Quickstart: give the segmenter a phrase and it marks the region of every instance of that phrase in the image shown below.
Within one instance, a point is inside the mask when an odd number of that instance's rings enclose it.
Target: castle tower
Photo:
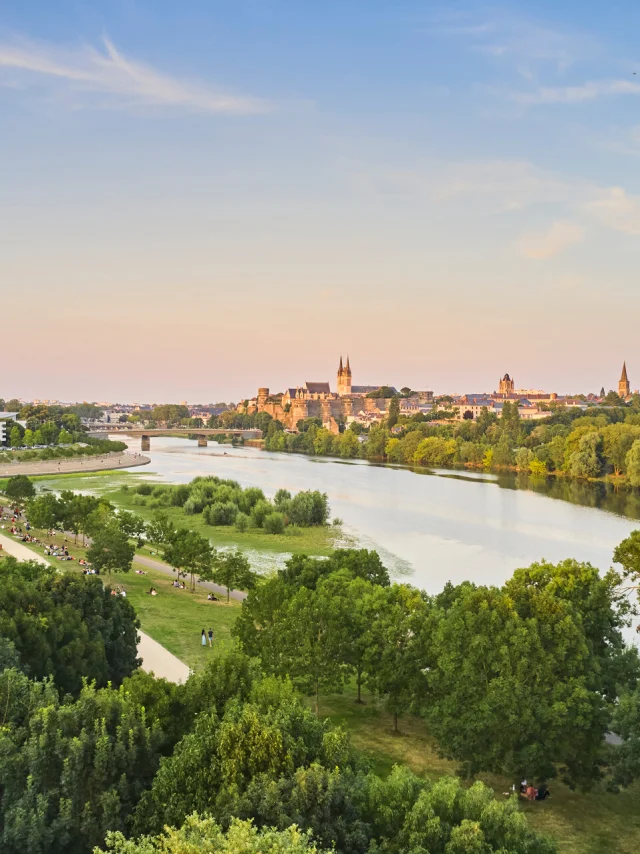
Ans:
[[[337,376],[337,391],[338,395],[347,395],[351,394],[352,376],[348,356],[347,359],[346,366],[343,366],[342,356],[341,355]]]
[[[626,361],[623,365],[622,373],[620,380],[618,384],[618,393],[621,398],[626,399],[630,394],[630,384],[628,380],[627,372],[626,367]]]
[[[499,394],[505,396],[513,394],[514,390],[514,381],[507,372],[503,378],[499,380]]]

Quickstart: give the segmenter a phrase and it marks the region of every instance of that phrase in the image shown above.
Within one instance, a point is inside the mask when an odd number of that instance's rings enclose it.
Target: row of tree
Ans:
[[[624,645],[622,632],[631,610],[623,589],[623,576],[612,571],[601,577],[595,567],[570,560],[554,565],[542,562],[517,571],[502,588],[482,587],[466,582],[432,597],[405,584],[391,584],[375,552],[337,551],[328,562],[300,556],[292,558],[285,569],[250,592],[234,630],[245,652],[260,659],[264,671],[292,679],[297,688],[315,697],[317,712],[321,693],[340,692],[353,677],[359,698],[362,684],[384,699],[395,718],[407,710],[424,716],[443,753],[457,761],[469,776],[484,770],[547,779],[561,774],[571,785],[587,788],[604,775],[603,767],[610,762],[609,777],[614,786],[640,773],[640,755],[632,775],[620,749],[613,758],[606,756],[604,735],[620,718],[620,708],[633,708],[640,668],[637,651]],[[631,544],[626,540],[615,554],[628,575],[640,577],[640,533]]]
[[[516,403],[505,401],[501,418],[485,409],[476,420],[443,424],[425,420],[423,416],[403,417],[390,410],[388,424],[373,425],[368,431],[355,423],[336,436],[313,419],[302,422],[297,433],[285,433],[280,422],[272,422],[266,431],[265,449],[365,459],[416,466],[460,467],[465,466],[493,469],[510,469],[541,476],[554,472],[576,478],[622,477],[633,487],[640,486],[640,414],[624,409],[594,410],[594,414],[561,411],[542,421],[525,421],[520,417]]]

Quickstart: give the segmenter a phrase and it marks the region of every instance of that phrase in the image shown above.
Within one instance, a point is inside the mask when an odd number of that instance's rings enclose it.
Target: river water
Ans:
[[[565,485],[563,493],[553,484],[529,484],[514,477],[446,471],[417,472],[406,469],[372,465],[365,462],[266,452],[258,449],[210,443],[205,449],[186,439],[152,437],[148,469],[132,469],[140,475],[176,483],[187,482],[199,475],[216,475],[238,481],[243,487],[258,486],[271,498],[279,487],[294,492],[313,488],[328,494],[332,516],[342,518],[345,532],[368,548],[376,548],[393,575],[435,594],[449,580],[456,584],[466,579],[482,584],[500,584],[516,569],[542,558],[554,562],[571,557],[606,569],[611,565],[613,548],[635,528],[640,527],[640,523],[606,507],[636,514],[638,508],[628,499],[610,495],[590,485]],[[131,440],[131,450],[139,450],[138,442]],[[563,494],[570,500],[554,499],[554,494]],[[601,506],[582,506],[572,501]]]

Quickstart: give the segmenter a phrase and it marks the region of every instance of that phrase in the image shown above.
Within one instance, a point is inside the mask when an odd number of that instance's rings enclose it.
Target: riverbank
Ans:
[[[92,472],[107,470],[114,470],[146,465],[151,462],[150,458],[137,453],[123,452],[118,451],[110,453],[97,455],[95,457],[87,456],[41,461],[6,464],[0,464],[0,477],[12,477],[18,475],[34,476]]]

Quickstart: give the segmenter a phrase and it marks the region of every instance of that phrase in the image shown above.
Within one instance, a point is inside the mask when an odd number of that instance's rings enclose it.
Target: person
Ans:
[[[211,627],[210,627],[208,631],[208,636],[209,646],[212,647],[213,637],[213,631]]]
[[[210,601],[218,601],[217,597],[212,593],[209,593],[207,597],[207,600]]]
[[[158,595],[157,594],[157,591],[153,586],[151,590],[151,595],[154,596]]]
[[[538,787],[536,795],[536,800],[544,800],[551,797],[550,792],[545,783],[543,783]]]
[[[527,787],[526,794],[526,796],[528,800],[532,801],[536,799],[536,791],[532,784]]]
[[[527,789],[528,787],[528,783],[525,777],[521,782],[520,786],[520,790],[521,794],[526,794]]]
[[[206,645],[206,633],[204,628],[202,629],[201,638],[201,643],[203,647]]]

